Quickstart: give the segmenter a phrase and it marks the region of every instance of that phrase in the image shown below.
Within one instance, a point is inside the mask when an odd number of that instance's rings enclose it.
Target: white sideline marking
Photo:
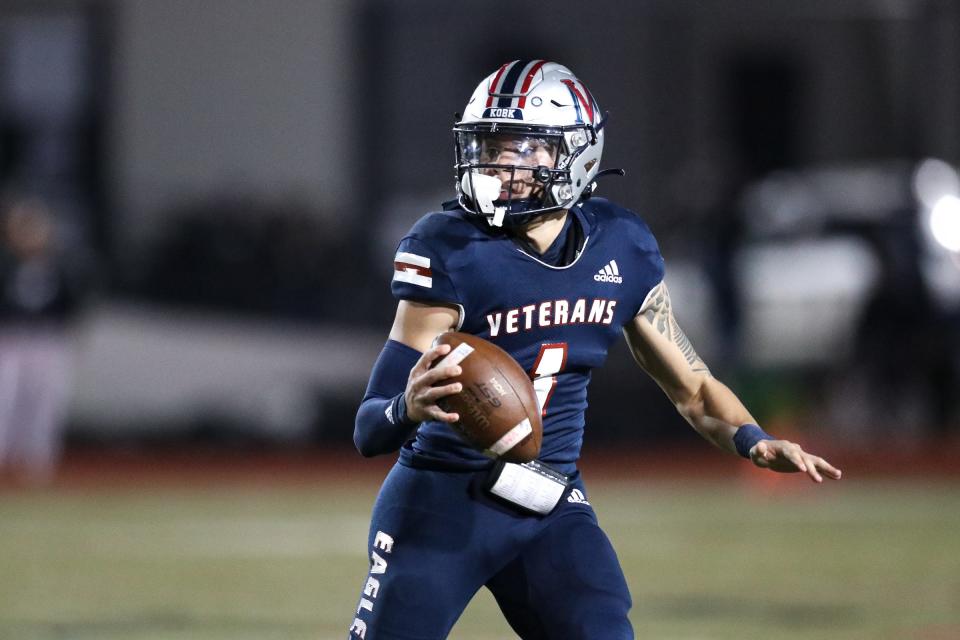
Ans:
[[[141,558],[278,558],[337,556],[365,556],[369,518],[359,516],[340,516],[331,520],[309,517],[305,518],[267,519],[210,516],[182,518],[166,522],[138,522],[109,520],[71,524],[71,539],[75,549],[87,556]],[[0,531],[6,538],[41,535],[51,527],[47,524],[28,521],[2,523]]]

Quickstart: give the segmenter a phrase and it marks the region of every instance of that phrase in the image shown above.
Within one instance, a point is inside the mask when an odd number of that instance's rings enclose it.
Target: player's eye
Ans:
[[[501,151],[512,155],[522,157],[527,155],[526,150],[521,146],[505,146]]]

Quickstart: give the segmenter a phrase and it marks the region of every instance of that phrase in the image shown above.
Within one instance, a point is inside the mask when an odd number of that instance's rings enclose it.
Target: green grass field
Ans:
[[[139,489],[98,488],[0,492],[0,639],[210,640],[344,638],[366,569],[365,550],[367,518],[377,485],[315,482],[290,486]],[[741,481],[684,484],[617,481],[591,483],[591,501],[618,550],[634,596],[633,621],[639,638],[680,639],[775,638],[779,639],[960,638],[960,485],[949,481],[901,483],[850,480],[817,489],[795,477],[766,489],[746,487]],[[513,638],[487,593],[479,593],[450,637],[469,640]]]

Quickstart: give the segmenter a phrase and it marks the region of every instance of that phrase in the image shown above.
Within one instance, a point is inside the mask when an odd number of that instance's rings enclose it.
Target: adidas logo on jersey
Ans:
[[[595,281],[619,284],[623,282],[622,276],[620,276],[617,264],[615,260],[611,260],[608,264],[603,267],[594,277]]]
[[[578,504],[591,505],[581,490],[575,488],[571,492],[567,499],[568,502]]]

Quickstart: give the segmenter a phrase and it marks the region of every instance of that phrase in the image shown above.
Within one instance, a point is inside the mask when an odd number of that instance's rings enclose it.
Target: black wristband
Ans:
[[[758,425],[748,423],[739,427],[733,437],[733,442],[739,455],[746,458],[750,458],[750,451],[754,445],[763,440],[774,440],[775,438],[761,429]]]

